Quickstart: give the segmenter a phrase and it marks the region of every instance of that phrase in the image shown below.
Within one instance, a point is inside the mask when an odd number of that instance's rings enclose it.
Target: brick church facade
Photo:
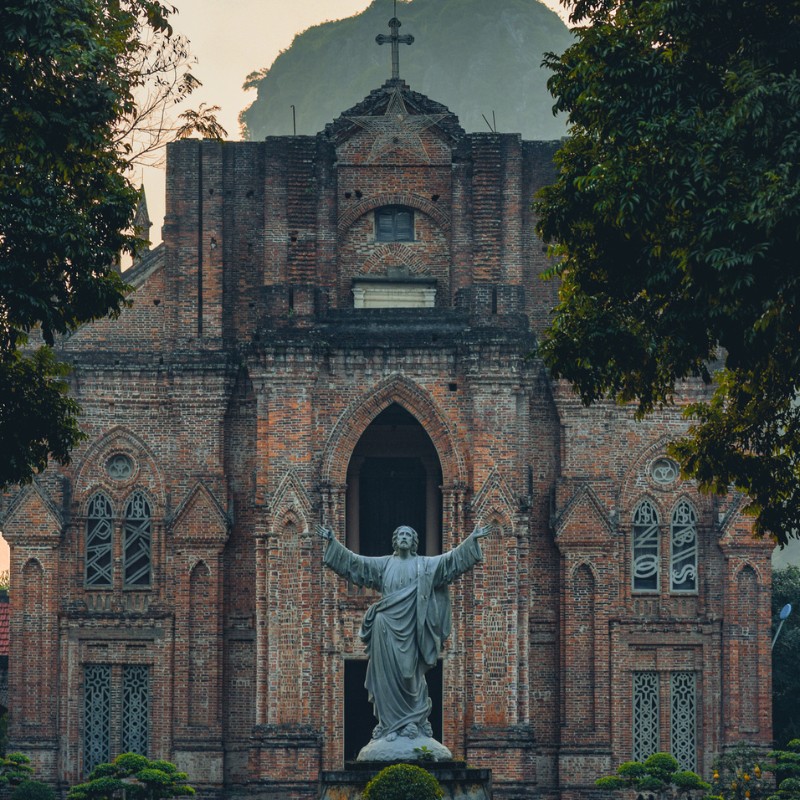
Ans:
[[[551,379],[534,353],[558,287],[538,277],[547,266],[530,207],[531,197],[553,177],[553,142],[524,142],[515,134],[464,133],[455,114],[393,78],[315,136],[273,137],[261,142],[182,141],[169,147],[164,242],[125,274],[135,290],[120,319],[89,324],[59,346],[75,366],[71,381],[88,437],[66,469],[53,468],[6,503],[2,525],[12,551],[10,715],[12,746],[32,756],[39,776],[65,787],[82,779],[92,766],[128,749],[176,761],[208,796],[314,799],[320,770],[340,769],[370,735],[362,688],[364,653],[356,632],[372,596],[324,570],[316,525],[326,523],[356,552],[385,554],[394,525],[414,524],[428,555],[452,547],[479,522],[495,524],[482,563],[453,586],[453,632],[431,681],[435,726],[456,758],[493,770],[495,798],[575,798],[620,762],[670,749],[684,766],[708,775],[713,758],[734,742],[771,743],[769,547],[755,541],[737,499],[702,496],[680,477],[664,446],[685,428],[680,406],[703,391],[689,383],[679,404],[637,422],[630,408],[606,404],[584,409],[567,386]]]

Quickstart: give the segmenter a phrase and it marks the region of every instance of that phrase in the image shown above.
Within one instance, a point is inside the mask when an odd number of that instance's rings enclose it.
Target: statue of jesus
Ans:
[[[354,553],[338,542],[330,528],[318,526],[317,533],[328,542],[323,563],[341,576],[360,586],[366,586],[380,591],[383,597],[367,610],[359,635],[365,643],[369,659],[365,685],[378,722],[370,741],[359,753],[357,761],[377,761],[415,759],[422,752],[438,761],[450,760],[453,756],[446,747],[432,738],[432,730],[428,719],[431,708],[425,675],[436,663],[440,651],[451,630],[451,609],[447,586],[482,559],[480,540],[491,532],[490,526],[479,526],[459,545],[442,555],[427,557],[417,555],[418,535],[410,526],[400,526],[393,533],[393,556],[367,557]]]

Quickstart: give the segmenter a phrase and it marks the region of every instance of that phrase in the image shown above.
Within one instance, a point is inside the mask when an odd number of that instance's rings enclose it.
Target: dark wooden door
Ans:
[[[425,555],[426,525],[426,472],[420,458],[370,457],[365,459],[360,472],[359,520],[360,542],[360,554],[368,556],[379,556],[392,554],[391,533],[400,525],[408,525],[415,529],[419,536],[418,554]]]

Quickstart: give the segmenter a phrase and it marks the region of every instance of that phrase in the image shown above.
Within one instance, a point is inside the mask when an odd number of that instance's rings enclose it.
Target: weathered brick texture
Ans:
[[[127,274],[136,289],[120,319],[87,326],[59,346],[75,366],[71,381],[87,438],[64,470],[52,469],[8,501],[2,526],[12,548],[10,711],[12,745],[34,757],[39,775],[64,787],[83,776],[83,666],[108,663],[114,671],[134,663],[150,667],[150,755],[175,759],[207,795],[315,798],[318,772],[342,766],[345,659],[364,657],[357,629],[371,599],[322,569],[322,546],[313,531],[323,521],[344,534],[357,512],[350,460],[378,415],[396,403],[414,417],[435,451],[437,483],[429,486],[431,508],[441,508],[442,547],[455,545],[479,520],[497,525],[483,564],[452,587],[454,631],[444,653],[443,739],[457,757],[493,770],[495,798],[576,798],[632,752],[632,675],[640,671],[695,674],[697,767],[706,773],[715,754],[736,741],[770,742],[769,547],[754,541],[736,498],[716,501],[680,479],[658,484],[651,469],[670,439],[685,430],[680,407],[704,390],[691,384],[676,405],[638,422],[629,408],[603,404],[587,409],[532,356],[558,287],[537,277],[548,265],[529,205],[535,190],[552,178],[555,143],[527,142],[508,134],[465,134],[454,115],[400,84],[410,114],[447,115],[420,134],[421,150],[372,158],[374,135],[349,119],[384,113],[393,84],[387,84],[315,137],[279,137],[244,143],[183,141],[170,146],[164,243]],[[122,586],[124,506],[134,488],[143,491],[153,511],[151,586],[133,589]],[[353,309],[353,279],[399,276],[436,282],[434,309]],[[682,498],[698,512],[699,576],[697,591],[678,595],[669,588],[671,513]],[[87,502],[101,490],[113,505],[113,586],[85,587]],[[649,498],[660,518],[659,589],[645,594],[632,591],[632,514],[642,498]],[[414,242],[376,242],[374,210],[387,205],[411,208],[415,218]],[[129,457],[133,472],[122,478],[109,475],[108,459],[118,453]],[[667,690],[661,698],[661,743],[670,747],[670,710]]]

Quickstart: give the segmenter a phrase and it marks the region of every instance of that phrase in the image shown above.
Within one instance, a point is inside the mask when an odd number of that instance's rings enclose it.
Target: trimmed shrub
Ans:
[[[396,764],[383,769],[368,783],[363,795],[364,800],[440,800],[443,796],[443,791],[436,778],[423,768],[409,764]]]
[[[47,784],[34,780],[26,780],[16,786],[11,794],[11,800],[56,800],[55,793],[53,789]]]

